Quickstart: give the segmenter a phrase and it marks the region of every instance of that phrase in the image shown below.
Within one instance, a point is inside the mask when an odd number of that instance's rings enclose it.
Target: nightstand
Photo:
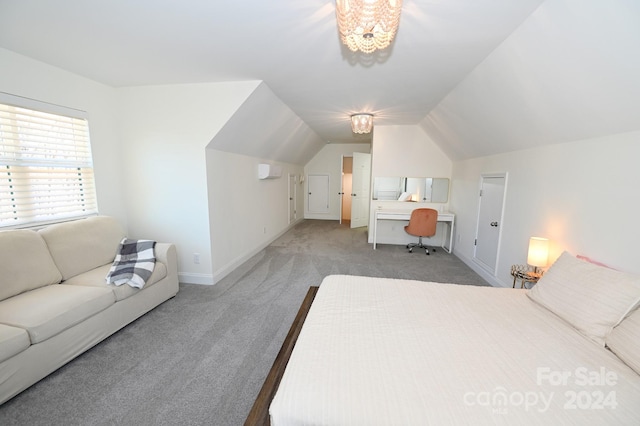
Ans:
[[[543,274],[536,272],[530,271],[528,265],[512,265],[511,270],[511,275],[514,277],[513,282],[513,287],[511,288],[516,288],[516,283],[519,279],[521,283],[520,288],[527,288],[526,283],[536,284]]]

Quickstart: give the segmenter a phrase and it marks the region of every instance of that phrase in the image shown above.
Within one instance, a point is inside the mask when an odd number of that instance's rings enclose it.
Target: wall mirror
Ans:
[[[372,200],[385,201],[429,202],[434,203],[445,203],[448,201],[449,185],[449,178],[401,177],[375,177],[372,194]]]

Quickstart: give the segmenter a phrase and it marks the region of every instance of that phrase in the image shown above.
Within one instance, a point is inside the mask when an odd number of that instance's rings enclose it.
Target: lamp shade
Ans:
[[[527,263],[532,266],[539,267],[543,267],[547,266],[548,262],[548,251],[549,243],[548,239],[539,237],[531,237],[529,241],[529,245]]]

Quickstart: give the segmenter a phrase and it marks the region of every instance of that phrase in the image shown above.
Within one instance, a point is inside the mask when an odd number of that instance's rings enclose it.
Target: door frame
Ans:
[[[500,257],[504,224],[504,215],[505,211],[508,181],[508,172],[497,172],[493,173],[483,173],[480,175],[480,179],[478,191],[478,204],[476,226],[474,238],[477,239],[480,225],[480,217],[482,202],[481,192],[483,187],[484,180],[487,178],[504,178],[504,182],[502,202],[502,206],[500,214],[497,246],[496,249],[496,259],[494,269],[493,271],[489,270],[476,258],[477,244],[474,244],[473,256],[473,260],[481,269],[495,277],[497,277],[500,263]]]

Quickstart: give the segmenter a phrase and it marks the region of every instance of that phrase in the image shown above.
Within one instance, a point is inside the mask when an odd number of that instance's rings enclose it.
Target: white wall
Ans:
[[[97,192],[98,204],[100,214],[114,216],[127,229],[126,207],[122,201],[120,189],[123,175],[121,164],[121,150],[116,113],[117,109],[117,97],[114,89],[68,72],[0,48],[0,91],[45,102],[86,111],[88,115]]]
[[[213,281],[217,282],[238,266],[260,251],[297,222],[289,223],[289,202],[288,198],[289,174],[296,175],[298,183],[303,171],[302,166],[276,162],[248,156],[211,149],[206,149],[209,205],[209,221],[212,251]],[[259,180],[257,171],[259,162],[282,166],[282,176],[278,178]],[[302,185],[297,183],[297,204],[298,220],[302,219],[303,196]]]
[[[555,260],[564,249],[574,254],[583,254],[621,270],[640,273],[637,251],[640,234],[638,224],[640,173],[637,160],[640,156],[640,131],[547,146],[467,160],[454,163],[451,206],[457,217],[455,254],[481,273],[472,260],[478,208],[478,192],[481,173],[508,172],[508,179],[502,240],[496,277],[486,277],[494,285],[511,286],[510,265],[525,264],[529,237],[536,236],[550,238],[552,247],[550,261]]]
[[[179,277],[181,282],[211,284],[213,280],[212,256],[210,238],[206,156],[205,149],[211,140],[260,82],[254,81],[246,82],[134,87],[118,89],[122,132],[123,152],[120,171],[124,180],[123,193],[133,237],[153,236],[157,240],[173,242],[177,248]],[[194,253],[200,253],[200,264],[194,264]]]
[[[376,126],[373,137],[372,150],[372,182],[375,177],[431,177],[450,178],[452,171],[452,162],[444,153],[429,137],[419,125],[404,125],[402,126]],[[377,243],[404,244],[416,241],[415,237],[410,236],[404,232],[404,227],[407,223],[400,221],[379,221],[377,232]],[[373,200],[371,203],[369,229],[373,229],[374,211],[379,208],[412,210],[419,207],[425,207],[448,210],[448,203],[435,203],[384,201]],[[437,235],[430,240],[424,239],[427,244],[440,245],[445,232],[445,225],[439,223]],[[369,232],[369,242],[373,243],[372,232]]]
[[[325,145],[321,138],[272,92],[264,82],[260,82],[252,93],[233,114],[211,141],[206,148],[211,255],[213,270],[213,282],[220,280],[235,268],[258,252],[296,223],[289,223],[289,174],[296,177],[297,203],[297,220],[303,219],[303,186],[299,181],[304,172],[303,166]],[[276,179],[258,180],[257,173],[259,162],[282,166],[282,176]]]
[[[211,284],[288,228],[288,190],[286,173],[291,170],[298,176],[303,174],[303,166],[284,165],[283,178],[265,182],[256,180],[257,159],[230,154],[209,155],[207,147],[238,110],[250,97],[254,109],[283,112],[285,123],[265,119],[269,125],[251,129],[255,134],[281,142],[283,131],[294,146],[294,152],[274,152],[273,155],[304,155],[298,151],[301,146],[310,153],[318,143],[317,135],[298,123],[298,119],[258,81],[135,87],[115,89],[0,48],[0,91],[82,110],[88,112],[100,213],[117,217],[132,238],[152,238],[177,244],[180,282]],[[303,216],[304,191],[299,183],[298,218]],[[221,206],[216,200],[237,196],[237,204]],[[230,191],[232,182],[243,182],[240,191]],[[260,138],[243,135],[244,139],[260,145]],[[235,166],[223,176],[217,171],[231,164]],[[257,205],[261,214],[260,221],[252,221]],[[200,264],[194,264],[194,253],[200,254]],[[259,95],[251,97],[259,85],[261,89]],[[251,212],[252,218],[242,216],[244,211]],[[288,127],[294,126],[296,131],[287,132]],[[217,160],[206,165],[211,156]],[[282,204],[272,202],[282,198]]]
[[[370,153],[371,147],[369,144],[327,144],[305,165],[304,170],[305,175],[316,174],[320,174],[329,175],[329,211],[326,213],[308,213],[308,194],[307,187],[308,179],[305,179],[304,185],[304,217],[308,219],[339,220],[341,215],[340,206],[341,178],[342,178],[341,161],[342,156],[352,156],[353,152]]]

